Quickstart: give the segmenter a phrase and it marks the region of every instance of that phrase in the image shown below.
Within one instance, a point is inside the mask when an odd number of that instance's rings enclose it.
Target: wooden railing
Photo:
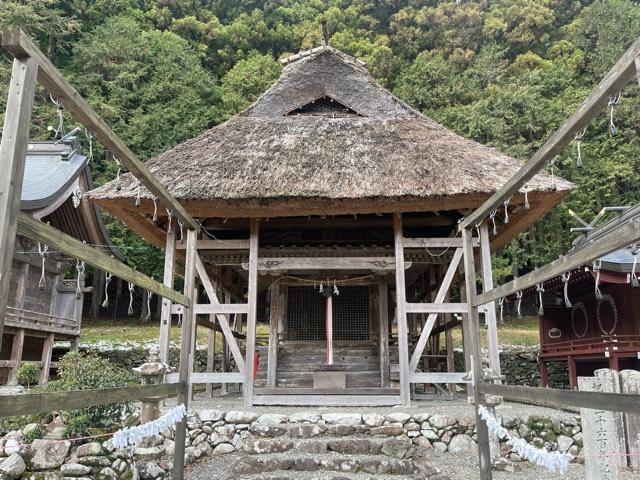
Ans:
[[[558,342],[550,344],[542,345],[540,351],[541,356],[548,356],[573,353],[582,353],[597,352],[601,353],[606,350],[613,351],[614,347],[617,352],[623,351],[640,350],[640,335],[618,335],[614,336],[608,336],[594,337]]]
[[[24,309],[18,309],[13,307],[7,306],[5,316],[5,324],[12,327],[26,329],[30,329],[68,335],[77,336],[81,332],[77,320]]]

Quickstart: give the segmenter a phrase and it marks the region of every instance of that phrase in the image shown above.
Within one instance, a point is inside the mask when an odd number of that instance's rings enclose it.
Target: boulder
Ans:
[[[448,445],[448,451],[452,453],[469,453],[476,452],[477,448],[476,444],[473,439],[469,436],[465,434],[460,434],[453,437],[450,441]]]
[[[558,449],[561,453],[565,453],[566,452],[570,449],[574,442],[573,438],[563,435],[559,435],[557,438]]]
[[[410,420],[411,416],[405,413],[399,412],[397,413],[393,413],[386,415],[386,420],[393,423],[398,423],[402,424],[406,423]]]
[[[238,411],[228,411],[225,416],[225,422],[233,424],[249,424],[255,421],[259,416],[259,414],[254,412]]]
[[[23,473],[27,469],[24,461],[20,455],[15,453],[10,456],[0,463],[0,476],[9,480],[14,480],[19,478]]]
[[[60,470],[63,475],[69,477],[80,477],[89,475],[91,472],[91,467],[77,463],[69,463],[61,466]]]
[[[101,455],[102,451],[102,447],[100,443],[96,442],[90,442],[92,443],[87,443],[79,446],[75,452],[77,457],[94,456]]]
[[[4,452],[4,455],[9,456],[16,454],[20,452],[22,448],[22,444],[23,440],[17,437],[10,437],[4,439],[4,444],[3,448]]]
[[[110,467],[106,467],[100,470],[100,471],[96,477],[97,480],[117,480],[118,476],[116,472]]]
[[[164,452],[163,448],[159,447],[138,447],[133,450],[134,460],[142,462],[147,462],[160,459]]]
[[[440,428],[444,428],[448,426],[452,426],[456,424],[456,419],[454,416],[441,414],[437,414],[429,418],[429,423],[432,427],[440,429]]]
[[[447,444],[446,444],[442,442],[435,442],[431,445],[433,446],[435,450],[442,453],[447,451]]]
[[[388,439],[384,441],[380,452],[384,455],[400,459],[402,459],[405,455],[412,444],[411,440],[405,439]]]
[[[327,423],[334,424],[355,426],[362,424],[362,415],[358,413],[326,413],[321,416]]]
[[[292,426],[289,430],[289,434],[291,437],[302,438],[308,438],[320,435],[323,430],[320,425],[314,424],[301,424]]]
[[[166,471],[159,467],[157,463],[153,462],[146,462],[138,465],[138,470],[141,480],[155,480],[164,476]]]
[[[366,413],[362,415],[363,422],[370,427],[377,427],[383,425],[385,418],[384,416],[376,413]]]
[[[300,423],[304,422],[311,423],[316,423],[320,420],[320,416],[316,414],[305,412],[299,412],[293,414],[289,416],[289,421],[292,423]]]
[[[234,452],[236,450],[234,446],[232,444],[226,443],[221,443],[214,448],[213,453],[214,455],[218,455],[227,454]]]
[[[52,441],[41,439],[35,439],[32,443],[28,460],[29,470],[47,470],[56,469],[63,465],[71,447],[71,442],[67,440],[59,441]]]
[[[218,421],[223,420],[224,416],[224,412],[216,409],[207,409],[199,411],[200,419],[204,422],[214,422]]]
[[[257,417],[256,423],[257,423],[269,426],[273,426],[281,424],[287,422],[288,419],[286,415],[276,414],[264,414]]]
[[[402,423],[395,423],[397,424],[392,424],[371,428],[371,434],[375,435],[396,436],[404,434],[404,429]]]

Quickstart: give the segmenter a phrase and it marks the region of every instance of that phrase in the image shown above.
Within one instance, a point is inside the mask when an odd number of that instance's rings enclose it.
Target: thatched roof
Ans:
[[[228,207],[234,207],[240,216],[248,216],[243,208],[260,204],[262,216],[269,213],[269,204],[278,205],[277,214],[284,215],[282,204],[296,204],[297,214],[304,211],[305,202],[341,205],[335,213],[350,213],[352,203],[371,202],[370,212],[386,212],[384,205],[392,202],[396,212],[404,200],[423,201],[439,198],[439,204],[456,198],[456,206],[475,207],[502,185],[521,166],[521,162],[477,142],[463,138],[413,109],[376,83],[361,62],[331,47],[317,49],[287,64],[277,82],[252,105],[240,114],[148,161],[149,168],[174,196],[188,204],[208,205],[212,216],[229,216]],[[113,181],[93,191],[90,196],[108,210],[111,203],[134,200],[137,190],[137,180],[128,174],[121,176],[119,190]],[[557,200],[572,187],[570,183],[558,178],[554,182],[548,174],[540,174],[528,183],[531,195],[541,198],[548,194]]]

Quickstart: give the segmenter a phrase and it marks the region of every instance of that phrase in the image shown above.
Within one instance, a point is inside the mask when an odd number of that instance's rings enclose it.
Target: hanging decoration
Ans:
[[[141,181],[138,179],[137,183],[136,196],[134,205],[135,207],[139,207],[141,203]]]
[[[133,282],[128,282],[128,287],[129,293],[130,299],[129,297],[128,315],[131,316],[133,315],[133,295],[135,290],[135,286]]]
[[[135,446],[145,439],[159,434],[163,431],[169,428],[186,417],[187,413],[185,405],[181,404],[171,410],[157,419],[150,422],[133,427],[124,428],[116,432],[113,436],[112,440],[113,446],[117,449],[121,449],[130,446]]]
[[[607,106],[610,110],[609,120],[609,131],[611,136],[615,136],[618,130],[614,123],[613,119],[614,113],[614,108],[619,102],[621,98],[621,91],[615,97],[609,97]]]
[[[564,301],[565,307],[567,308],[571,308],[572,306],[571,302],[568,296],[568,285],[571,274],[571,272],[566,272],[561,275],[561,279],[563,283]]]
[[[84,132],[86,139],[87,137],[88,145],[88,161],[86,162],[90,163],[93,159],[93,141],[94,137],[92,133],[86,128],[84,128]]]
[[[38,253],[41,258],[41,276],[38,284],[38,288],[43,291],[46,287],[46,274],[45,267],[46,259],[49,254],[49,246],[45,244],[44,245],[38,242]]]
[[[549,165],[551,177],[552,185],[552,190],[557,190],[556,180],[555,175],[555,164],[556,158],[553,158],[553,159],[549,161]]]
[[[602,300],[603,296],[599,287],[600,279],[601,259],[597,259],[599,260],[593,261],[593,270],[596,274],[595,283],[595,292],[594,292],[596,300],[598,301]]]
[[[52,103],[56,106],[58,119],[58,125],[55,129],[49,125],[48,130],[54,132],[54,138],[59,139],[64,136],[64,106],[62,102],[57,100],[50,94],[49,97]]]
[[[340,293],[335,280],[334,279],[333,286],[333,294],[337,296],[337,295],[341,294]]]
[[[170,209],[166,208],[165,208],[167,215],[167,233],[169,233],[172,229],[172,217],[173,215]]]
[[[497,209],[495,209],[489,214],[489,218],[492,222],[493,227],[492,230],[494,236],[497,235],[497,229],[495,217],[497,213]]]
[[[632,250],[633,260],[632,269],[630,278],[631,288],[637,288],[640,286],[637,274],[636,275],[636,270],[638,259],[640,253],[640,249],[637,248],[635,244]]]
[[[183,224],[181,220],[179,219],[178,218],[178,223],[180,235],[180,241],[183,241]]]
[[[528,184],[524,184],[523,189],[524,187],[524,207],[527,211],[528,210],[530,209],[530,205],[528,195]]]
[[[509,222],[509,217],[508,206],[510,202],[511,198],[512,197],[510,197],[506,199],[503,204],[504,206],[504,224],[508,224]]]
[[[544,311],[542,294],[545,290],[544,289],[544,283],[540,283],[536,286],[536,290],[538,294],[539,300],[539,306],[538,313],[539,317],[544,315]]]
[[[576,159],[576,167],[581,168],[583,165],[582,160],[581,147],[581,143],[587,129],[587,127],[585,127],[581,132],[576,134],[574,138],[576,145],[577,156]]]
[[[105,276],[104,299],[102,305],[103,308],[107,308],[109,303],[108,290],[109,285],[112,279],[112,274],[106,271]]]
[[[571,313],[571,322],[573,333],[577,338],[581,338],[585,337],[589,327],[589,319],[587,310],[583,302],[578,302],[573,305]],[[578,312],[580,312],[584,319],[584,329],[581,334],[577,332],[575,321]]]
[[[84,261],[76,260],[76,269],[77,273],[75,298],[78,300],[82,299],[81,280],[81,276],[83,276],[85,271],[85,263]]]
[[[503,314],[503,309],[505,297],[501,297],[498,301],[499,311],[499,320],[500,324],[503,324],[504,323]]]
[[[120,177],[121,172],[122,168],[122,165],[120,161],[116,156],[112,154],[112,158],[116,164],[117,165],[116,182],[116,190],[119,191],[121,190]]]
[[[157,203],[158,197],[154,195],[152,196],[153,206],[153,214],[152,221],[154,224],[157,223],[158,219],[157,210]]]
[[[612,295],[606,294],[601,297],[597,304],[596,311],[596,317],[599,327],[603,334],[608,335],[612,335],[615,331],[617,326],[618,320],[618,312],[615,300]],[[601,315],[601,308],[604,303],[608,304],[612,310],[613,322],[612,329],[606,330],[603,325]]]
[[[569,465],[573,458],[573,455],[556,451],[550,452],[543,448],[539,448],[535,447],[522,438],[515,437],[496,420],[485,406],[478,404],[478,413],[483,421],[485,422],[489,431],[501,439],[504,439],[516,454],[525,459],[535,464],[546,468],[555,473],[564,474],[568,471]]]
[[[145,320],[148,321],[151,319],[151,301],[154,294],[153,292],[149,291],[147,291],[147,309],[146,313]]]
[[[518,291],[516,294],[517,304],[517,317],[518,319],[522,319],[521,310],[521,304],[523,295],[522,291]]]

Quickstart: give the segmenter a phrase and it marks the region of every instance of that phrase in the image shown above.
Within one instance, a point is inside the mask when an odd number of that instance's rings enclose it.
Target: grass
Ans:
[[[136,319],[125,318],[115,320],[84,321],[82,326],[81,341],[86,342],[108,341],[114,343],[118,343],[126,341],[137,342],[153,341],[159,338],[159,324],[156,322],[142,323]],[[510,345],[533,346],[538,344],[538,322],[537,317],[526,317],[519,320],[508,321],[504,324],[498,326],[498,336],[500,345]],[[170,331],[170,339],[178,344],[180,340],[180,327],[173,325]],[[454,346],[462,347],[462,330],[458,328],[453,331]],[[198,327],[197,336],[199,343],[207,343],[207,329]],[[257,336],[268,336],[268,327],[263,324],[257,324]],[[481,327],[481,337],[482,345],[486,345],[486,330]],[[221,346],[221,334],[217,334],[217,348]],[[444,337],[441,337],[441,345],[444,345]]]

